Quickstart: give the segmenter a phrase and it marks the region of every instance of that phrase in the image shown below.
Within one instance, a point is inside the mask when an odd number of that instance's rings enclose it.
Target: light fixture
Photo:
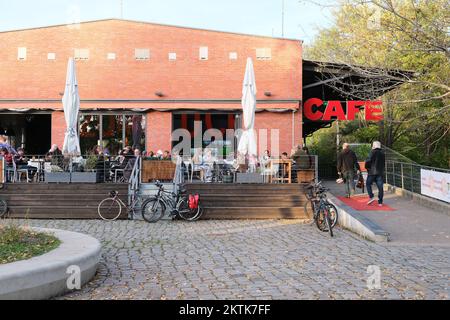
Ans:
[[[269,91],[266,91],[264,94],[266,95],[264,96],[271,97],[272,95],[273,94]]]
[[[164,96],[163,92],[159,91],[155,92],[155,95],[159,97],[163,97]]]

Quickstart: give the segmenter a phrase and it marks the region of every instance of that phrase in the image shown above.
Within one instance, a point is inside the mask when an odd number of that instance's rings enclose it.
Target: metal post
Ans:
[[[404,189],[404,176],[403,167],[403,163],[401,163],[401,179],[402,189]]]
[[[413,172],[413,164],[411,164],[411,191],[414,192],[414,187]]]

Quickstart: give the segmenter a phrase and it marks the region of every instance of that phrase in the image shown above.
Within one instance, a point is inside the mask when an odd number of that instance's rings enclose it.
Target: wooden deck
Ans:
[[[201,198],[201,203],[205,211],[203,217],[205,219],[309,219],[310,215],[304,213],[304,206],[307,200],[303,190],[304,184],[196,184],[194,183],[185,185],[189,193],[199,193]]]
[[[43,219],[98,219],[97,207],[101,200],[107,197],[110,191],[118,191],[122,200],[127,201],[128,188],[128,184],[36,184],[19,183],[15,184],[4,184],[0,192],[0,196],[7,201],[9,210],[9,217],[14,218]],[[121,219],[127,219],[127,212],[123,208]]]

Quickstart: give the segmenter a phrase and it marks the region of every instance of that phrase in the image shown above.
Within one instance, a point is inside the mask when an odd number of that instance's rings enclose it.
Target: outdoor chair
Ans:
[[[272,168],[269,167],[261,169],[261,174],[263,175],[263,179],[264,183],[271,183],[273,177],[278,175],[279,171],[279,165],[277,164],[275,165],[273,165]]]
[[[14,183],[15,181],[16,183],[16,176],[17,178],[16,171],[14,163],[13,166],[6,166],[5,169],[5,173],[6,181]]]
[[[17,180],[19,182],[21,182],[21,178],[24,173],[25,175],[27,184],[29,181],[29,173],[27,168],[19,169],[18,169],[16,164],[13,162],[16,170]]]
[[[124,171],[126,170],[122,169],[115,169],[114,172],[114,181],[115,183],[120,182],[125,182],[123,181],[124,179]]]

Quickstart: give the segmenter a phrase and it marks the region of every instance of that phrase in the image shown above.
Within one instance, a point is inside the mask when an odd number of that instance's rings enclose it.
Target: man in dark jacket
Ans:
[[[383,198],[384,194],[383,185],[384,183],[383,178],[385,174],[385,155],[381,148],[381,143],[376,140],[373,144],[372,150],[365,165],[368,173],[368,177],[366,183],[367,189],[370,199],[368,203],[370,206],[375,200],[374,195],[372,189],[372,184],[375,182],[379,191],[378,196],[378,205],[381,207],[383,204]]]
[[[360,169],[359,164],[357,160],[356,154],[351,150],[348,143],[343,143],[343,151],[339,155],[337,161],[337,167],[339,175],[341,175],[345,182],[346,188],[346,194],[349,199],[355,192],[355,176],[359,173]]]

